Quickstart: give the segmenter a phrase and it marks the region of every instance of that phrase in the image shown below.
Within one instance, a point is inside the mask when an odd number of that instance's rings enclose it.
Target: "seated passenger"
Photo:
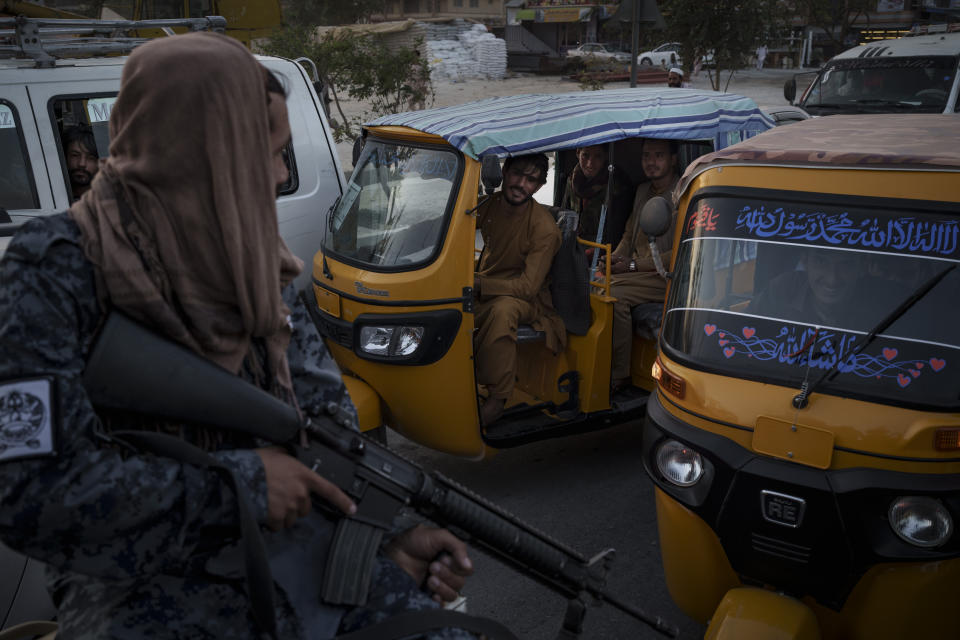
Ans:
[[[88,190],[93,179],[99,170],[99,159],[93,133],[89,126],[83,125],[75,125],[64,130],[62,140],[70,182],[72,196],[71,200],[77,200]]]
[[[647,237],[640,228],[640,212],[648,200],[655,196],[669,197],[679,179],[678,142],[669,140],[645,139],[642,148],[642,167],[649,181],[638,186],[634,200],[632,213],[627,223],[624,235],[611,257],[611,295],[617,299],[614,304],[613,345],[611,360],[611,390],[616,391],[630,383],[630,363],[633,332],[632,328],[631,307],[643,303],[664,301],[666,282],[655,268]],[[672,228],[656,241],[665,266],[669,265],[673,232]]]
[[[607,186],[609,180],[607,144],[577,148],[578,163],[568,179],[564,196],[562,207],[571,209],[579,214],[579,223],[577,235],[583,239],[597,243],[601,209],[606,200]],[[622,236],[630,210],[632,191],[629,180],[616,169],[613,174],[610,208],[607,212],[603,235],[600,242],[616,247]]]
[[[477,269],[474,286],[477,299],[475,318],[477,328],[476,357],[477,382],[487,387],[488,395],[481,408],[482,424],[491,424],[501,415],[514,387],[517,370],[517,325],[528,324],[546,333],[546,345],[556,353],[564,349],[566,336],[563,323],[552,307],[548,278],[553,258],[561,243],[561,234],[550,212],[531,197],[545,184],[549,162],[544,154],[508,158],[503,165],[503,189],[489,198],[478,209],[478,226],[485,245]]]

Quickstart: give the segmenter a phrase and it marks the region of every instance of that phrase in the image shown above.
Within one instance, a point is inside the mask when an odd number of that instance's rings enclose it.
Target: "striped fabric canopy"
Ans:
[[[636,137],[649,137],[691,140],[709,140],[720,149],[774,127],[774,122],[762,112],[751,99],[739,95],[688,89],[666,88],[593,91],[556,94],[534,94],[492,98],[455,106],[387,115],[365,124],[369,126],[387,125],[407,127],[439,136],[474,159],[489,155],[507,156],[574,148]]]

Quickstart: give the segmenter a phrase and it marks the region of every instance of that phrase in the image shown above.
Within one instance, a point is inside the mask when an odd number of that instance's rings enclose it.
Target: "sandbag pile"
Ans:
[[[507,54],[505,41],[496,37],[481,24],[473,24],[463,30],[460,25],[438,25],[431,24],[430,28],[444,27],[442,34],[445,35],[453,30],[460,30],[455,39],[432,39],[428,37],[425,43],[432,82],[456,82],[476,78],[502,79],[506,71]],[[436,29],[437,35],[441,35],[440,29]]]

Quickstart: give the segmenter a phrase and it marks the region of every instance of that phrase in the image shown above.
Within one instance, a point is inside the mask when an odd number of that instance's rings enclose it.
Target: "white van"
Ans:
[[[958,111],[960,47],[960,24],[924,28],[900,39],[877,41],[855,47],[834,57],[823,66],[795,104],[813,116],[862,113],[953,113]],[[791,105],[796,94],[796,77],[785,83],[784,94]]]
[[[65,131],[76,125],[90,125],[101,157],[106,154],[108,145],[107,122],[119,88],[124,57],[96,57],[95,53],[111,50],[101,41],[84,45],[94,57],[58,58],[47,62],[24,57],[25,52],[14,45],[3,46],[4,36],[13,33],[13,19],[0,20],[0,254],[18,225],[30,217],[66,210],[73,200],[62,139]],[[331,131],[310,78],[302,66],[288,59],[258,56],[259,61],[278,75],[286,90],[292,140],[286,151],[291,179],[281,188],[277,203],[281,234],[291,250],[306,263],[302,283],[308,279],[314,253],[320,247],[326,213],[343,191],[344,180]],[[44,20],[32,20],[28,24],[43,24]],[[195,22],[209,19],[161,22]]]
[[[11,20],[0,20],[0,256],[19,225],[32,217],[63,211],[73,202],[62,135],[70,126],[87,125],[92,129],[100,157],[105,156],[108,146],[107,122],[118,92],[124,57],[96,57],[96,53],[117,49],[108,42],[87,43],[72,51],[94,57],[46,57],[38,48],[29,53],[13,43],[15,29],[43,25],[43,20],[27,21],[17,28]],[[277,203],[280,231],[289,248],[307,264],[297,283],[302,287],[310,277],[313,254],[320,248],[327,212],[343,191],[344,179],[328,123],[312,82],[301,65],[286,59],[258,56],[260,62],[277,74],[286,91],[292,138],[285,153],[291,179],[281,188]],[[0,545],[0,630],[31,620],[51,619],[55,612],[43,585],[42,565]],[[198,20],[160,21],[166,26],[192,26]],[[85,21],[91,26],[100,21]]]

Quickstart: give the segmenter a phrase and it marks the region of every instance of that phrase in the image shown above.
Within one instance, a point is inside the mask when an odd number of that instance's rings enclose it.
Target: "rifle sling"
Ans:
[[[246,494],[238,489],[238,485],[232,470],[219,462],[212,456],[198,447],[168,434],[142,431],[121,431],[110,433],[111,437],[128,444],[139,450],[144,450],[202,468],[207,468],[216,472],[236,496],[241,530],[247,590],[254,619],[260,629],[271,638],[277,638],[275,611],[275,598],[272,575],[267,559],[264,542],[250,502]]]
[[[506,626],[493,620],[444,609],[426,609],[401,613],[364,628],[344,634],[336,636],[335,640],[396,640],[402,638],[418,637],[427,632],[444,628],[455,628],[478,634],[490,640],[519,640]]]

